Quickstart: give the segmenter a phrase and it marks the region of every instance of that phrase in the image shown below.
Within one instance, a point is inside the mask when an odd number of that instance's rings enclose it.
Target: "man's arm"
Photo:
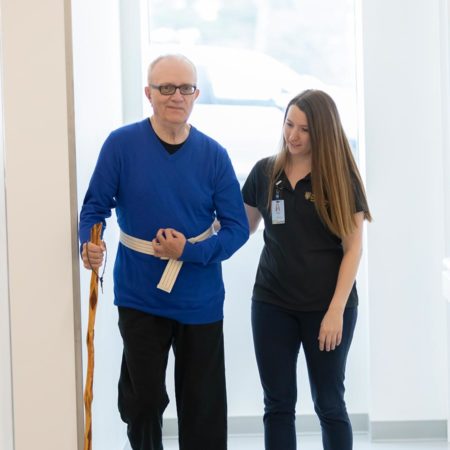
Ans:
[[[203,241],[194,244],[186,241],[181,255],[179,259],[183,261],[204,264],[216,263],[227,259],[247,241],[249,236],[249,228],[239,184],[230,160],[224,149],[220,154],[219,167],[213,201],[215,206],[217,219],[220,223],[220,229],[218,233]]]
[[[81,246],[80,250],[83,261],[85,267],[89,268],[94,267],[99,267],[103,258],[104,246],[96,246],[90,242],[87,247],[89,250],[89,255],[86,254],[86,245],[90,240],[90,235],[92,227],[97,223],[102,222],[104,231],[106,224],[105,219],[111,216],[111,211],[116,205],[115,197],[117,194],[117,189],[119,177],[119,165],[114,146],[113,141],[110,136],[105,142],[102,148],[87,191],[83,203],[80,215],[79,232],[79,238]]]

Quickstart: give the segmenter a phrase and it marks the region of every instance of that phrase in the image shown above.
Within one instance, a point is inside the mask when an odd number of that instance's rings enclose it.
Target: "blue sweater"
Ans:
[[[224,289],[221,270],[221,262],[229,257],[247,241],[249,235],[248,224],[238,183],[230,160],[225,149],[192,126],[188,138],[180,149],[172,156],[167,152],[152,129],[149,119],[140,122],[123,127],[111,133],[103,145],[81,209],[79,232],[81,243],[88,242],[92,225],[110,217],[112,208],[116,208],[118,224],[125,233],[141,239],[152,240],[160,228],[173,228],[184,234],[186,238],[197,236],[209,227],[216,215],[221,224],[221,231],[206,240],[195,244],[187,243],[180,258],[184,264],[170,294],[156,288],[167,262],[132,250],[119,243],[114,269],[114,303],[119,306],[129,307],[189,324],[211,323],[223,319]]]

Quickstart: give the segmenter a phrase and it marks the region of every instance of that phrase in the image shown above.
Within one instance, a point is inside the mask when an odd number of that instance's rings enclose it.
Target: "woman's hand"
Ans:
[[[357,272],[362,251],[362,243],[364,215],[361,211],[355,214],[355,222],[356,226],[353,232],[342,239],[343,253],[343,258],[340,267],[335,291],[329,307],[322,321],[318,338],[320,351],[324,350],[328,351],[333,350],[341,343],[343,326],[343,316],[346,304],[352,288]]]
[[[331,350],[335,350],[336,347],[340,345],[342,339],[343,321],[343,313],[341,310],[329,308],[324,317],[321,324],[318,340],[319,340],[319,347],[320,351],[326,350],[327,352]]]

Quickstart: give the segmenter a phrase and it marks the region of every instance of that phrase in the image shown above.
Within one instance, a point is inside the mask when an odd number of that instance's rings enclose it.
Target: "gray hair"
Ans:
[[[196,68],[194,64],[190,59],[185,56],[181,54],[165,54],[158,57],[151,62],[148,68],[147,75],[147,81],[149,85],[150,83],[151,75],[153,70],[157,64],[163,60],[168,59],[174,59],[179,61],[184,62],[191,66],[192,69],[194,73],[195,79],[195,83],[197,80],[197,72]]]

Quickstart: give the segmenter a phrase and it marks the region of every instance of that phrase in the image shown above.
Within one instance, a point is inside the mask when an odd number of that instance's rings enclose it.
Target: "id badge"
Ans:
[[[272,213],[272,224],[284,224],[285,222],[285,215],[284,200],[280,199],[276,199],[278,200],[272,200],[271,215]]]

